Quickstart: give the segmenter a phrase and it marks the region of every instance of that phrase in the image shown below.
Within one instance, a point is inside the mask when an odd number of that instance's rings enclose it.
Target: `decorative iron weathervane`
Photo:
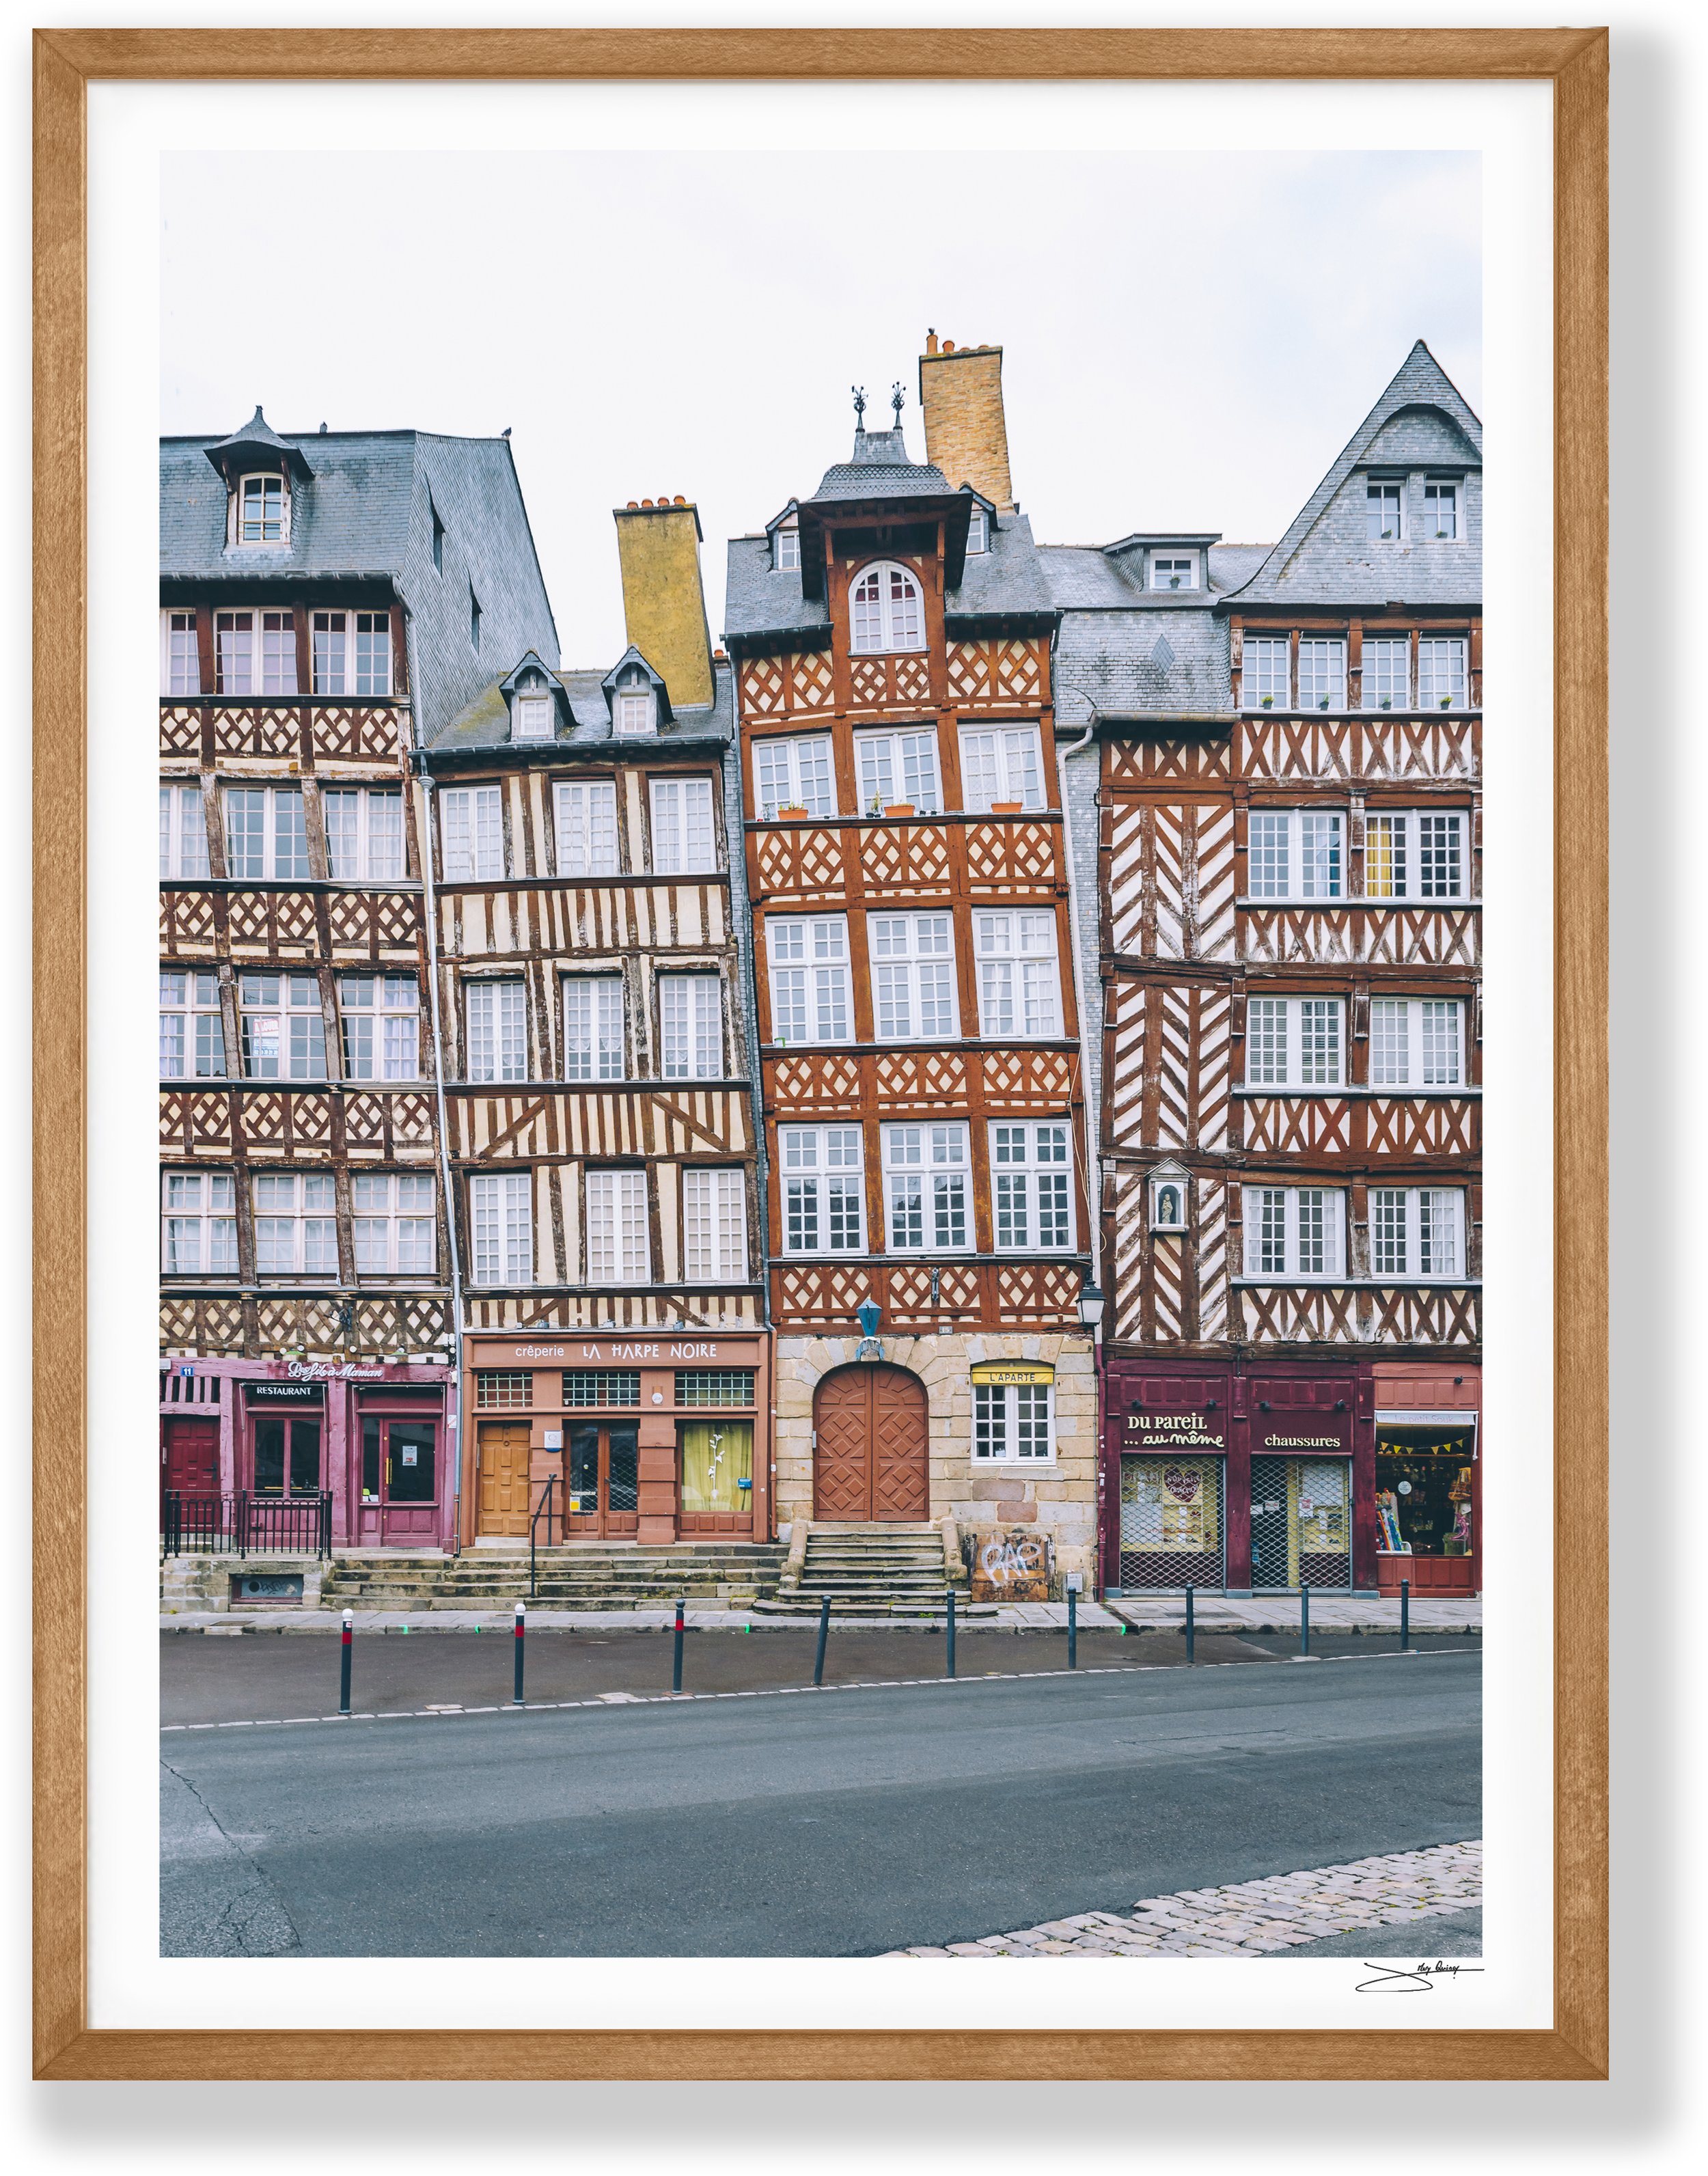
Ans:
[[[900,429],[901,414],[906,398],[904,388],[900,381],[893,382],[890,404],[895,414],[896,429]]]
[[[867,403],[863,386],[856,386],[851,389],[853,394],[853,402],[857,420],[857,430],[863,431],[863,417]]]

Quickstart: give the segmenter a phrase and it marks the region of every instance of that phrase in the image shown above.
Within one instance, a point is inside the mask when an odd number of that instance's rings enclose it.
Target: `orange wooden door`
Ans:
[[[526,1537],[530,1519],[530,1428],[527,1423],[483,1423],[479,1428],[480,1533],[486,1535]]]
[[[926,1390],[918,1378],[900,1368],[860,1364],[835,1371],[821,1382],[815,1398],[814,1516],[824,1520],[922,1520],[928,1516],[928,1441]]]
[[[900,1368],[884,1367],[872,1369],[873,1518],[882,1520],[920,1521],[929,1517],[927,1401],[923,1384],[917,1376]]]

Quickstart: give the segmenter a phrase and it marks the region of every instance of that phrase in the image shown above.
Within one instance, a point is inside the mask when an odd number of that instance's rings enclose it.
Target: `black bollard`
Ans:
[[[674,1695],[682,1691],[685,1598],[677,1598],[675,1607],[673,1667],[672,1691]]]
[[[1300,1590],[1301,1608],[1300,1633],[1300,1655],[1308,1656],[1310,1651],[1309,1639],[1309,1587],[1308,1583],[1302,1582]]]
[[[1185,1588],[1186,1613],[1185,1617],[1185,1647],[1186,1661],[1189,1665],[1194,1663],[1195,1637],[1194,1613],[1194,1589],[1189,1582]]]
[[[351,1676],[353,1629],[353,1611],[346,1608],[342,1617],[340,1711],[341,1714],[350,1714],[351,1701]]]
[[[1070,1670],[1077,1668],[1077,1588],[1069,1585],[1067,1596],[1068,1613],[1068,1666]]]
[[[822,1597],[819,1623],[813,1681],[815,1687],[822,1687],[831,1601],[830,1594],[827,1593]]]
[[[524,1703],[525,1626],[525,1603],[519,1600],[514,1608],[514,1701],[519,1705]]]
[[[1409,1580],[1402,1579],[1401,1583],[1400,1646],[1401,1653],[1407,1651],[1409,1647]]]
[[[955,1678],[956,1673],[955,1648],[955,1599],[954,1588],[947,1589],[946,1627],[946,1677]]]

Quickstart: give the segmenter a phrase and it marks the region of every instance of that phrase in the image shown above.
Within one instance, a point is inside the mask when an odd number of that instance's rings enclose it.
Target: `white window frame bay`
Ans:
[[[653,873],[672,875],[716,873],[718,865],[712,781],[702,775],[652,777],[649,781]]]
[[[917,574],[897,561],[880,560],[862,567],[849,585],[850,654],[862,656],[917,652],[927,648],[923,590]]]
[[[526,982],[519,976],[471,977],[465,985],[468,1080],[476,1083],[525,1081],[530,1078],[528,1004]]]
[[[164,781],[160,785],[160,876],[163,879],[198,879],[210,876],[205,801],[199,781]]]
[[[793,1255],[857,1255],[866,1252],[862,1128],[856,1126],[779,1126],[778,1134],[782,1198],[781,1234],[783,1252]]]
[[[973,1251],[972,1179],[969,1127],[966,1122],[910,1121],[884,1124],[880,1129],[888,1248],[893,1254],[961,1254]]]
[[[1067,1120],[1039,1122],[1005,1119],[989,1122],[993,1249],[998,1254],[1071,1252],[1074,1239],[1072,1178],[1072,1131]]]
[[[665,1080],[720,1080],[726,1077],[721,976],[714,970],[672,970],[658,975],[660,1072]]]
[[[927,724],[857,733],[854,737],[861,809],[866,814],[881,813],[885,806],[908,804],[920,815],[935,815],[942,812],[942,795],[935,726]]]
[[[487,1287],[531,1286],[534,1281],[534,1177],[531,1167],[520,1171],[471,1174],[468,1184],[471,1282]]]
[[[1247,1179],[1242,1188],[1245,1280],[1282,1283],[1332,1283],[1344,1281],[1346,1272],[1346,1194],[1343,1188],[1327,1185],[1308,1187]],[[1281,1266],[1265,1265],[1265,1254],[1278,1248]]]
[[[558,874],[567,878],[617,874],[620,870],[616,782],[612,779],[559,780],[554,784],[553,814]]]
[[[161,1174],[161,1267],[163,1276],[237,1280],[239,1271],[235,1175],[231,1172],[167,1170]],[[194,1242],[194,1260],[188,1259],[192,1237]]]
[[[619,1081],[627,1078],[625,986],[620,972],[580,975],[566,973],[560,977],[563,1011],[562,1078],[574,1081]]]
[[[960,740],[963,808],[968,813],[989,813],[998,803],[1018,802],[1026,813],[1042,812],[1047,806],[1040,732],[1036,724],[998,721],[960,727]]]
[[[1052,909],[987,909],[975,908],[972,921],[978,976],[979,1033],[983,1040],[1053,1040],[1063,1035],[1063,1006],[1056,915]]]
[[[311,869],[303,792],[300,786],[226,785],[224,791],[226,875],[242,881],[284,881],[309,878]],[[258,835],[260,867],[247,847]]]
[[[584,1182],[584,1220],[587,1283],[602,1286],[641,1286],[651,1281],[650,1219],[645,1168],[641,1167],[619,1167],[588,1169]]]
[[[697,1282],[748,1281],[748,1238],[744,1172],[740,1167],[688,1165],[683,1167],[683,1247],[684,1278]]]
[[[1466,1079],[1463,999],[1408,997],[1373,997],[1370,1003],[1368,1085],[1373,1089],[1403,1091],[1459,1091]]]
[[[1458,1187],[1370,1187],[1368,1205],[1371,1275],[1373,1279],[1455,1282],[1466,1276],[1465,1194]]]
[[[832,736],[822,734],[756,739],[753,743],[754,808],[759,820],[770,820],[785,807],[801,807],[813,819],[829,819],[837,814]]]
[[[503,789],[498,785],[437,788],[435,797],[438,804],[442,880],[446,883],[503,879],[506,873],[503,815]]]
[[[1247,998],[1244,1085],[1247,1089],[1308,1095],[1332,1091],[1346,1085],[1345,1001],[1338,996],[1275,995],[1265,993]]]
[[[341,786],[323,786],[321,796],[326,835],[329,875],[333,880],[378,882],[406,878],[403,794],[400,790]]]
[[[960,1036],[952,914],[946,909],[935,912],[869,913],[867,921],[874,1037],[878,1042],[955,1040]]]
[[[257,1277],[297,1277],[335,1280],[340,1276],[336,1220],[336,1179],[330,1172],[255,1171],[251,1173]]]
[[[767,915],[764,928],[771,1008],[770,1032],[772,1042],[806,1047],[853,1041],[852,996],[846,915]]]
[[[352,1231],[356,1274],[359,1277],[414,1277],[432,1276],[436,1264],[436,1200],[433,1178],[425,1173],[357,1172],[352,1174]]]
[[[1364,898],[1417,904],[1459,901],[1467,896],[1469,812],[1461,809],[1398,810],[1379,808],[1366,811],[1364,844]]]
[[[1255,900],[1297,904],[1346,897],[1346,813],[1341,809],[1283,808],[1265,806],[1248,811],[1247,834],[1247,898]]]

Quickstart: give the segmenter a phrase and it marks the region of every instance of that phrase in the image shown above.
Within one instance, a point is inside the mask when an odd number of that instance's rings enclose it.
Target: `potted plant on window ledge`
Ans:
[[[886,818],[911,818],[916,813],[915,804],[902,802],[884,804],[883,813]]]
[[[790,819],[807,817],[809,812],[804,803],[790,802],[778,805],[776,814],[779,819]]]
[[[1024,813],[1025,803],[1021,800],[1009,801],[997,801],[991,802],[989,813],[1004,815]]]

